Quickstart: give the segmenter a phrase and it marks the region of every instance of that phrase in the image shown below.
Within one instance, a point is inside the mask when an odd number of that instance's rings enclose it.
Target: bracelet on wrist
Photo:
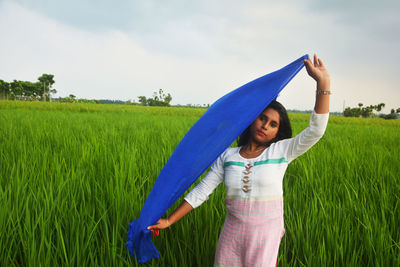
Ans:
[[[329,90],[316,90],[316,94],[319,95],[321,94],[326,95],[331,95],[331,91]]]

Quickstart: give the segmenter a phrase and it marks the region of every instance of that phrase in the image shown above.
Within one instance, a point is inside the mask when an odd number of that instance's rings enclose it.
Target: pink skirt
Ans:
[[[220,235],[216,253],[214,266],[249,266],[276,266],[279,246],[284,233],[283,212],[283,199],[262,201],[250,201],[227,199],[226,204],[228,211],[223,228]]]

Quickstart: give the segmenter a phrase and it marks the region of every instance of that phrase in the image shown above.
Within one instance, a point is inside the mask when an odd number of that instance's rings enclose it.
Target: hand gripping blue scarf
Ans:
[[[308,58],[307,54],[281,69],[254,80],[225,95],[216,101],[191,128],[180,142],[160,173],[151,192],[148,196],[141,211],[140,217],[129,224],[126,245],[131,255],[136,255],[137,263],[144,263],[154,258],[158,258],[159,254],[151,240],[151,231],[146,228],[156,223],[173,204],[219,156],[243,132],[280,92],[286,85],[304,66],[303,60]]]

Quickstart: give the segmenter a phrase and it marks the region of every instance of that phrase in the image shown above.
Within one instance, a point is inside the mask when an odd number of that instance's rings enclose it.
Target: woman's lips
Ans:
[[[262,136],[266,136],[265,135],[262,131],[258,130],[257,129],[257,133]]]

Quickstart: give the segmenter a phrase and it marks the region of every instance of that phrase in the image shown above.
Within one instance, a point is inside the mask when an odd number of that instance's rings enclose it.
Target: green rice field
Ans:
[[[197,108],[152,107],[117,105],[0,101],[0,266],[212,266],[218,238],[226,212],[224,204],[224,186],[219,186],[209,200],[168,229],[160,230],[160,236],[153,238],[161,257],[143,265],[138,265],[125,246],[128,223],[139,217],[141,208],[161,169],[185,133],[206,110]],[[285,231],[278,257],[278,266],[400,266],[400,120],[348,118],[331,116],[325,135],[312,149],[289,165],[284,181],[284,205]],[[294,133],[298,133],[308,125],[309,114],[290,114]],[[180,204],[180,200],[166,213],[166,217]]]

